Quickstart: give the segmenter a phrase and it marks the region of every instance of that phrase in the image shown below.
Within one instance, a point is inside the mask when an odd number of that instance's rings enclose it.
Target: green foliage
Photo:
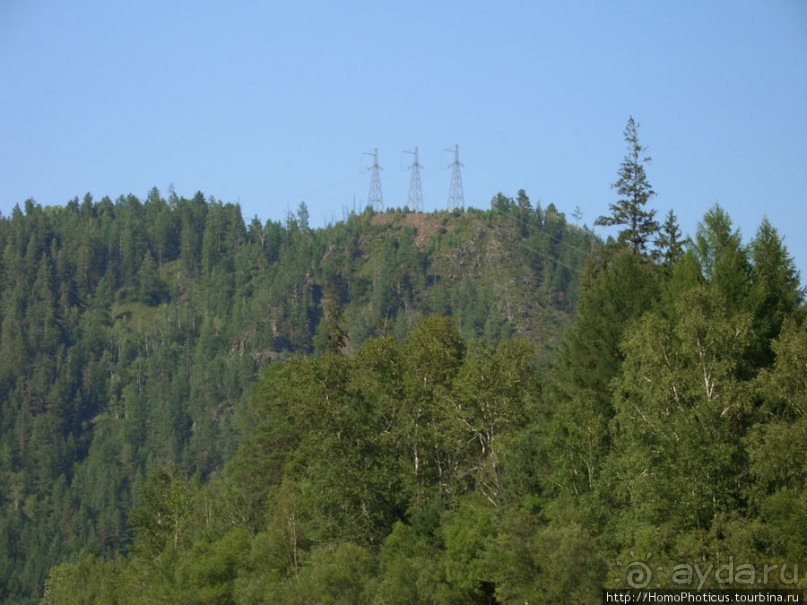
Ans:
[[[600,266],[593,267],[576,312],[576,316],[555,362],[557,367],[546,391],[552,428],[543,434],[553,460],[553,483],[562,490],[568,490],[579,495],[589,492],[593,489],[610,448],[611,440],[610,422],[615,413],[612,394],[615,378],[619,375],[624,359],[622,344],[626,330],[654,305],[660,297],[658,268],[645,257],[626,250],[618,250]]]
[[[717,204],[707,212],[703,220],[698,226],[693,246],[693,250],[700,264],[701,272],[708,283],[722,294],[727,302],[733,305],[736,310],[747,306],[750,293],[751,269],[748,259],[747,251],[742,246],[740,233],[734,230],[730,216]]]
[[[643,155],[647,149],[639,143],[638,132],[638,124],[630,116],[624,131],[625,141],[628,145],[628,153],[623,160],[618,173],[619,178],[612,186],[621,197],[617,202],[610,204],[611,216],[601,216],[595,221],[595,225],[625,227],[618,233],[618,242],[627,244],[634,254],[644,253],[658,231],[658,225],[654,218],[655,210],[646,209],[645,206],[655,193],[646,176],[645,165],[651,161],[651,157]]]
[[[344,311],[338,290],[331,285],[326,290],[321,303],[322,311],[322,317],[317,328],[314,344],[315,348],[321,352],[338,353],[344,349],[347,343],[347,334],[343,326],[344,318]]]
[[[616,476],[604,486],[604,491],[617,496],[616,508],[623,504],[629,509],[630,521],[621,521],[620,528],[671,525],[679,530],[705,528],[717,514],[736,509],[739,499],[737,474],[743,460],[738,430],[744,423],[750,404],[747,391],[737,379],[737,371],[748,344],[749,319],[746,315],[727,316],[724,306],[709,293],[697,289],[682,297],[672,319],[662,319],[648,312],[627,336],[624,343],[626,362],[615,392],[614,454],[609,458]],[[668,504],[674,497],[682,505],[671,509]]]
[[[148,476],[140,491],[139,501],[131,512],[131,520],[135,533],[134,551],[140,556],[150,560],[159,558],[166,549],[177,549],[186,538],[191,517],[191,495],[190,488],[178,474],[176,467],[158,468]]]
[[[791,317],[785,322],[780,336],[772,345],[776,357],[773,366],[762,371],[754,383],[762,399],[762,410],[767,422],[759,423],[749,432],[748,441],[751,474],[755,481],[748,488],[752,509],[767,523],[769,547],[785,561],[800,559],[807,550],[807,535],[803,521],[807,512],[807,412],[807,374],[804,370],[807,365],[807,324],[798,325]]]
[[[311,553],[309,563],[294,581],[287,581],[268,593],[266,602],[278,602],[294,604],[320,603],[330,605],[344,605],[369,602],[367,595],[367,585],[374,572],[375,562],[373,557],[366,549],[349,542],[344,542],[332,547],[320,548]]]
[[[747,247],[721,208],[710,209],[686,253],[672,213],[658,235],[659,255],[643,254],[651,240],[601,248],[588,230],[571,227],[553,204],[533,203],[522,190],[514,200],[498,194],[489,210],[437,214],[365,212],[326,229],[311,229],[304,204],[284,223],[243,222],[238,207],[197,196],[162,199],[155,188],[143,203],[133,196],[96,202],[88,195],[61,208],[41,208],[31,200],[0,223],[0,598],[13,603],[43,602],[174,603],[449,603],[598,602],[603,585],[616,585],[633,552],[651,553],[662,583],[675,563],[739,561],[800,565],[807,551],[805,477],[805,341],[803,298],[793,263],[772,227],[765,222]]]
[[[657,248],[657,253],[664,267],[669,270],[680,258],[683,255],[685,242],[682,237],[677,217],[671,209],[666,216],[665,221],[660,226],[657,238],[655,241]]]
[[[262,507],[301,435],[291,430],[284,406],[248,410],[248,388],[265,368],[302,352],[357,354],[367,339],[381,334],[402,337],[424,316],[436,311],[458,317],[463,336],[501,339],[517,331],[547,352],[563,327],[576,294],[575,273],[559,279],[554,255],[571,268],[582,266],[594,236],[562,226],[547,234],[524,196],[487,230],[485,213],[424,214],[367,212],[325,229],[312,229],[304,203],[287,222],[244,222],[239,207],[197,194],[187,199],[170,192],[164,199],[155,187],[143,201],[132,195],[94,200],[89,194],[62,207],[42,208],[32,199],[0,221],[0,488],[0,522],[10,536],[0,553],[0,600],[11,602],[39,593],[48,568],[83,549],[105,557],[121,556],[129,550],[134,530],[129,512],[149,472],[173,464],[179,477],[198,473],[204,482],[228,468],[226,479],[214,490],[223,510],[210,521],[220,529],[231,522],[255,533],[267,524]],[[573,239],[578,250],[563,245],[534,261],[534,244],[551,238]],[[357,506],[388,484],[368,482],[349,499]],[[365,419],[350,383],[339,402],[355,401],[357,419]],[[364,455],[371,459],[390,448],[385,437]],[[503,297],[482,299],[472,293],[488,291],[492,283]],[[242,427],[255,421],[261,428],[242,437]],[[261,468],[261,483],[248,482],[254,468]],[[541,286],[539,297],[526,290],[525,284]],[[376,375],[375,391],[386,388]],[[464,269],[474,257],[472,274]],[[432,466],[442,454],[430,454]],[[507,280],[500,279],[506,261]]]
[[[249,534],[243,528],[234,528],[215,541],[208,540],[203,537],[195,542],[189,553],[184,557],[179,573],[181,583],[189,587],[193,602],[202,603],[234,603],[235,582],[247,556],[251,542]]]
[[[464,497],[460,502],[458,508],[445,513],[441,523],[441,531],[444,548],[445,581],[464,603],[486,602],[492,594],[493,584],[490,580],[486,558],[487,546],[494,532],[495,513],[488,503],[481,498]]]
[[[755,352],[760,363],[768,365],[773,361],[773,352],[769,344],[777,338],[785,318],[794,314],[800,307],[803,301],[803,291],[800,286],[798,273],[793,260],[789,255],[776,230],[765,218],[750,245],[752,289],[750,297],[751,310],[755,318]]]
[[[83,553],[75,563],[63,563],[53,568],[50,572],[45,587],[43,604],[62,605],[91,605],[99,603],[113,605],[126,603],[130,600],[123,583],[124,569],[121,561],[104,561]]]

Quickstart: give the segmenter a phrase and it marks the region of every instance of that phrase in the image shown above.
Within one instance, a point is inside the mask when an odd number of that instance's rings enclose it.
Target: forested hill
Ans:
[[[426,315],[454,316],[463,339],[482,337],[493,346],[518,334],[544,356],[554,347],[570,318],[590,253],[600,246],[590,231],[569,225],[554,206],[533,205],[523,191],[515,200],[498,195],[488,211],[470,210],[427,214],[396,211],[355,215],[327,228],[311,229],[304,204],[284,222],[244,221],[238,206],[203,198],[162,197],[155,188],[144,201],[130,195],[114,200],[75,199],[63,207],[42,207],[30,200],[0,220],[0,575],[0,602],[37,602],[49,568],[82,552],[110,559],[127,551],[133,537],[129,510],[151,472],[170,463],[180,475],[204,481],[232,457],[242,437],[238,419],[245,415],[245,395],[260,372],[297,354],[356,353],[368,339],[404,335]]]
[[[468,212],[449,217],[367,213],[329,231],[309,233],[302,211],[288,233],[278,225],[250,244],[279,254],[243,283],[236,264],[218,270],[202,243],[199,267],[166,259],[147,289],[137,283],[75,312],[75,343],[65,344],[60,319],[24,323],[16,353],[30,365],[4,374],[11,414],[4,413],[4,601],[17,603],[36,592],[46,562],[67,559],[49,570],[42,603],[437,604],[601,603],[603,588],[807,588],[807,373],[807,323],[798,273],[775,229],[766,220],[746,245],[721,207],[710,209],[685,247],[671,213],[661,226],[639,204],[605,217],[624,229],[588,265],[572,320],[549,358],[536,353],[536,331],[552,332],[545,319],[570,301],[540,287],[553,272],[538,252],[551,219],[497,196],[491,212]],[[236,283],[254,284],[293,251],[301,261],[294,278],[272,277],[263,298]],[[482,279],[495,296],[477,317],[461,290]],[[537,302],[517,294],[524,253],[539,263],[539,273],[527,287]],[[49,328],[54,368],[24,347],[32,337],[39,352]],[[220,250],[248,249],[223,227]],[[560,241],[589,235],[567,226]],[[225,208],[198,202],[208,217]],[[310,305],[310,313],[293,314],[293,303]],[[312,248],[326,234],[335,244]],[[266,364],[245,396],[245,384]],[[438,312],[417,319],[419,307]],[[352,271],[326,271],[354,262]],[[283,284],[273,299],[273,279]]]

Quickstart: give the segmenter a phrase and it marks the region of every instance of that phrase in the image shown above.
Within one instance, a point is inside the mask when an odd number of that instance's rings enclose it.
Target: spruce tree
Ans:
[[[624,226],[618,237],[618,241],[629,245],[630,249],[637,254],[644,253],[653,236],[658,232],[658,224],[654,219],[655,211],[644,208],[655,193],[646,176],[645,165],[651,161],[651,157],[644,155],[647,149],[639,143],[638,125],[631,116],[624,131],[625,140],[628,145],[628,153],[624,158],[619,169],[617,181],[611,185],[616,190],[620,197],[618,201],[609,205],[612,214],[598,217],[594,224],[598,226]]]
[[[803,303],[804,293],[800,286],[800,277],[794,262],[777,231],[766,218],[763,221],[749,247],[751,283],[750,310],[754,318],[755,346],[755,362],[760,366],[770,365],[774,358],[771,341],[777,338],[784,320],[790,315],[796,313]]]
[[[655,243],[658,249],[656,253],[663,266],[668,269],[683,255],[685,241],[682,237],[677,218],[674,211],[670,210],[666,216],[665,221],[660,227]]]

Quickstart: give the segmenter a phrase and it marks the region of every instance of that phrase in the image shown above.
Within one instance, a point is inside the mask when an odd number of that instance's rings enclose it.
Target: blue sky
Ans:
[[[612,184],[625,150],[622,132],[630,114],[640,123],[640,137],[654,159],[647,174],[658,195],[652,202],[661,215],[674,208],[685,233],[692,234],[707,208],[720,202],[748,240],[766,214],[780,231],[804,278],[807,274],[807,49],[807,3],[803,0],[618,1],[364,2],[58,1],[0,1],[0,211],[5,215],[30,196],[43,205],[62,204],[89,191],[96,199],[131,193],[143,198],[152,186],[190,197],[198,190],[223,201],[240,203],[245,218],[281,219],[305,200],[315,226],[340,219],[347,209],[367,203],[369,151],[378,147],[385,204],[400,207],[406,202],[411,158],[403,152],[419,146],[425,209],[445,209],[450,180],[448,147],[459,144],[466,206],[486,208],[497,191],[511,196],[523,187],[534,202],[553,203],[570,218],[578,206],[588,226],[616,200]]]

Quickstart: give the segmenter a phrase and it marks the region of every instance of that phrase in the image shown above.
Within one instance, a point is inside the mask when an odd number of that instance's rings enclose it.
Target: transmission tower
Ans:
[[[409,153],[414,155],[414,159],[412,164],[407,168],[412,171],[410,181],[407,203],[408,208],[413,211],[422,211],[423,207],[423,200],[422,187],[420,173],[422,166],[419,162],[418,149],[416,145],[414,152],[407,151],[404,153]]]
[[[373,164],[369,169],[371,172],[371,179],[368,197],[368,205],[375,210],[383,210],[384,206],[381,186],[380,173],[382,169],[378,162],[378,152],[376,147],[372,153],[365,153],[365,155],[371,155],[373,158]]]
[[[451,170],[451,177],[448,201],[448,208],[452,209],[464,207],[464,195],[461,172],[462,165],[459,160],[458,145],[455,145],[453,152],[454,154],[454,161],[450,164]]]

